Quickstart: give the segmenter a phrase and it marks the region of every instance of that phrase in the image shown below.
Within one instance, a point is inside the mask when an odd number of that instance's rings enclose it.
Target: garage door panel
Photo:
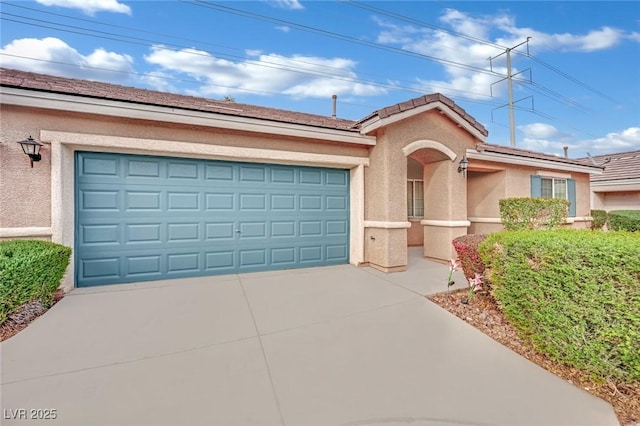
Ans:
[[[144,256],[131,256],[126,259],[127,266],[126,275],[130,277],[139,277],[143,276],[148,277],[160,277],[162,274],[161,264],[162,266],[162,255],[146,255]]]
[[[251,166],[247,165],[245,166],[240,166],[239,171],[240,171],[239,180],[247,182],[266,182],[266,166]]]
[[[294,168],[274,168],[271,170],[270,181],[273,184],[279,185],[286,184],[295,184],[295,176],[296,176]]]
[[[235,225],[233,221],[225,222],[205,223],[205,240],[230,240],[234,238],[234,233]]]
[[[162,191],[142,191],[132,190],[130,191],[125,191],[125,201],[124,210],[129,211],[143,210],[148,211],[161,211],[162,205],[162,198],[163,194]]]
[[[80,234],[79,238],[82,243],[87,246],[102,245],[100,246],[109,245],[118,245],[121,241],[121,232],[120,225],[112,223],[110,224],[88,224],[82,225],[79,229]]]
[[[219,274],[344,263],[348,262],[349,220],[349,194],[348,171],[316,168],[104,153],[82,153],[76,153],[76,277],[78,285],[83,286],[179,277]]]
[[[167,274],[181,274],[190,273],[194,274],[200,271],[201,263],[199,251],[189,251],[191,252],[175,253],[169,253],[167,256]]]
[[[147,243],[163,243],[162,230],[162,223],[127,223],[125,226],[125,240],[128,244]]]
[[[116,155],[106,155],[98,157],[88,156],[82,158],[78,165],[78,171],[80,176],[84,177],[99,176],[101,180],[107,177],[119,177],[120,173],[120,162]]]
[[[235,194],[233,193],[223,192],[225,193],[205,193],[205,209],[208,210],[218,211],[223,210],[229,211],[235,209]]]
[[[161,177],[161,171],[162,169],[161,164],[158,160],[144,159],[138,159],[126,161],[126,170],[125,172],[128,177],[138,177],[157,178]]]
[[[185,180],[199,180],[200,176],[200,166],[198,163],[183,161],[172,161],[167,161],[167,180],[170,182],[174,180],[180,180],[179,184],[183,184]]]

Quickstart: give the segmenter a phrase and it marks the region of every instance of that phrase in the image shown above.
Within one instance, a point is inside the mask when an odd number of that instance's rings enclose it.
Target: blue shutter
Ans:
[[[567,189],[568,201],[570,202],[569,211],[569,217],[576,217],[576,181],[573,179],[567,179]]]
[[[541,176],[537,175],[531,175],[531,197],[534,198],[540,198],[542,195],[542,193]]]

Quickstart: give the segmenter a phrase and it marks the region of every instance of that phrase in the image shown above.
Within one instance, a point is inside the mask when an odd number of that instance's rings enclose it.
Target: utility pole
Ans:
[[[497,83],[506,79],[508,88],[508,103],[509,111],[510,133],[510,143],[511,147],[516,147],[515,118],[513,92],[513,82],[512,82],[514,75],[512,72],[511,57],[511,51],[524,44],[528,44],[531,37],[527,37],[526,41],[520,43],[510,48],[506,48],[504,52],[488,59],[492,69],[492,61],[504,54],[506,57],[507,74],[506,78],[498,81]]]

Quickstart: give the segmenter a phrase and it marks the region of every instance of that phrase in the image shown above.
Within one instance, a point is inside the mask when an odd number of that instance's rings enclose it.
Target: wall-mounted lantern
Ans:
[[[457,171],[460,173],[464,173],[466,176],[466,173],[468,166],[469,161],[468,160],[465,155],[464,155],[460,161]]]
[[[33,161],[41,161],[40,149],[43,145],[32,138],[30,135],[26,140],[18,142],[21,146],[25,154],[29,156],[31,164],[31,167],[33,167]]]

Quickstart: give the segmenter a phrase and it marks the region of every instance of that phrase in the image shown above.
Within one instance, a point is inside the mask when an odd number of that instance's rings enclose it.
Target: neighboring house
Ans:
[[[355,121],[66,78],[0,68],[1,122],[0,157],[0,238],[44,238],[72,247],[74,257],[64,285],[68,287],[347,263],[371,266],[387,272],[406,269],[408,245],[422,245],[426,257],[445,260],[452,256],[451,239],[472,232],[487,232],[500,229],[498,200],[507,197],[546,196],[570,199],[572,227],[590,225],[589,175],[602,170],[591,163],[487,144],[487,130],[455,103],[441,94],[427,95],[379,110],[359,121]],[[31,167],[18,142],[31,136],[43,144],[42,159]]]
[[[591,175],[591,203],[593,209],[610,211],[615,210],[640,210],[640,150],[629,152],[596,156],[592,157],[593,163],[604,167],[603,174]]]

